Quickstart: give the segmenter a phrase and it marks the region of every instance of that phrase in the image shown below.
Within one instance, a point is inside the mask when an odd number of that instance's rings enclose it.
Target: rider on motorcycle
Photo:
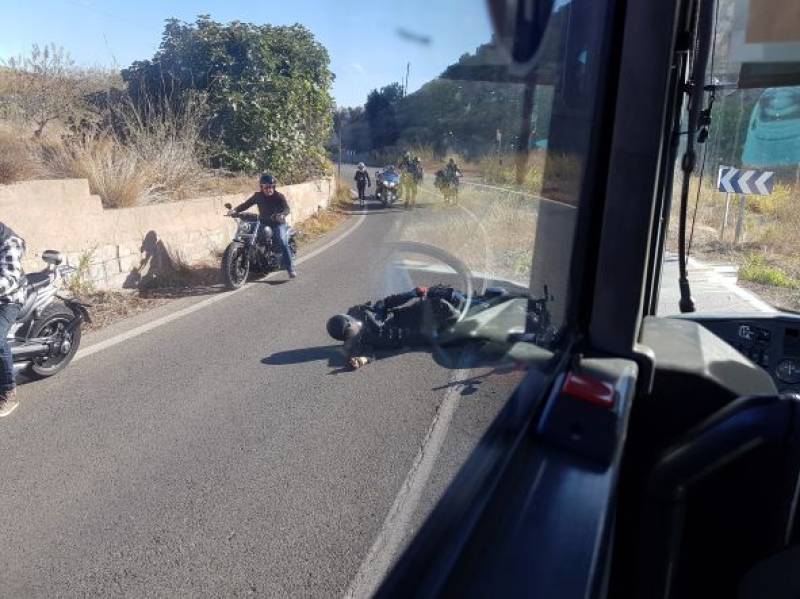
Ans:
[[[294,265],[294,258],[289,246],[289,235],[287,219],[290,213],[290,207],[284,195],[276,190],[277,181],[272,175],[264,173],[260,178],[260,191],[254,194],[244,202],[233,209],[234,213],[242,212],[254,205],[258,206],[259,219],[264,226],[271,229],[273,236],[280,246],[289,277],[294,279],[297,275]]]
[[[7,340],[7,336],[19,313],[21,305],[24,301],[26,296],[21,260],[26,250],[25,241],[0,221],[0,417],[8,416],[18,405],[11,350]]]
[[[365,201],[365,187],[371,187],[371,181],[367,170],[363,162],[359,162],[354,178],[356,182],[358,193],[358,198],[362,206]]]
[[[448,162],[445,168],[445,174],[449,181],[453,183],[457,183],[458,179],[462,174],[460,170],[452,157],[451,157]]]

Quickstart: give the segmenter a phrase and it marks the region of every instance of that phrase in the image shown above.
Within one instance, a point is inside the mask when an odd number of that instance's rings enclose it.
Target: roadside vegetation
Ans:
[[[724,193],[716,191],[714,175],[704,178],[698,194],[698,178],[692,179],[688,217],[690,231],[687,237],[691,238],[690,254],[710,264],[732,264],[738,267],[738,279],[742,285],[752,288],[767,301],[775,305],[793,310],[800,310],[800,255],[798,251],[798,233],[800,229],[800,189],[784,177],[783,182],[776,184],[771,196],[747,196],[740,236],[737,243],[736,234],[740,211],[738,196],[731,195],[726,218],[726,199]],[[677,188],[674,194],[668,241],[668,249],[677,251],[678,208],[679,198]]]
[[[303,181],[330,171],[323,147],[331,131],[333,104],[329,91],[332,79],[327,51],[305,27],[260,25],[236,22],[224,25],[202,15],[192,24],[170,19],[165,26],[160,47],[152,59],[138,61],[120,71],[79,68],[64,49],[53,46],[35,46],[26,54],[0,65],[0,185],[36,178],[88,178],[92,192],[99,195],[106,207],[113,208],[180,199],[196,195],[252,191],[254,175],[268,169],[284,184]]]

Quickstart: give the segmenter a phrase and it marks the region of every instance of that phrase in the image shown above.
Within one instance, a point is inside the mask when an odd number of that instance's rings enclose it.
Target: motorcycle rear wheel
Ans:
[[[60,302],[54,302],[45,308],[40,318],[35,321],[29,333],[31,337],[46,337],[58,334],[62,336],[62,342],[70,343],[66,352],[53,356],[34,358],[29,367],[30,372],[38,378],[45,378],[55,375],[66,367],[72,360],[80,347],[81,333],[80,326],[70,333],[65,331],[67,325],[75,316],[74,312],[64,304]]]
[[[250,263],[246,249],[241,243],[231,243],[227,247],[223,255],[222,262],[222,269],[223,279],[227,288],[233,290],[240,288],[247,281],[250,271]]]

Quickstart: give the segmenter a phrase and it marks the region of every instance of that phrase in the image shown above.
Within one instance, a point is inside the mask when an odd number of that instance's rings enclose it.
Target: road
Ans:
[[[355,215],[328,238],[304,249],[299,278],[287,283],[283,274],[253,283],[238,293],[190,297],[87,337],[82,357],[57,377],[21,386],[22,407],[0,423],[0,534],[4,540],[0,584],[3,596],[315,596],[367,596],[424,518],[519,379],[520,373],[440,367],[427,352],[411,352],[379,360],[356,372],[344,372],[341,352],[323,329],[327,317],[351,305],[415,282],[434,282],[436,268],[422,268],[406,277],[394,267],[398,259],[381,251],[392,240],[425,238],[433,222],[449,244],[463,242],[474,270],[496,271],[499,262],[518,259],[488,234],[474,214],[481,206],[467,202],[462,210],[442,211],[435,196],[422,194],[417,211],[370,209]]]
[[[375,210],[352,218],[333,236],[341,241],[299,264],[300,278],[284,284],[284,274],[252,284],[239,293],[185,299],[180,318],[172,318],[177,305],[86,338],[88,353],[54,378],[21,386],[22,404],[13,417],[0,421],[0,532],[3,542],[0,588],[4,596],[337,596],[349,589],[356,596],[367,594],[433,504],[519,379],[520,373],[456,370],[438,366],[427,352],[412,352],[380,360],[354,373],[344,372],[338,346],[324,333],[326,317],[387,291],[387,268],[377,250],[416,216],[400,211]],[[464,386],[457,381],[480,376]]]

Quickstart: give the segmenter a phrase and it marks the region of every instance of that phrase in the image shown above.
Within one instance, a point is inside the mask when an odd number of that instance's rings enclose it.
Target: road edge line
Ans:
[[[420,502],[425,485],[432,474],[434,465],[443,445],[456,410],[463,385],[455,383],[468,377],[471,369],[458,369],[450,379],[450,386],[439,406],[412,464],[367,555],[349,584],[343,596],[348,599],[359,599],[371,597],[376,591],[393,564],[406,539],[406,535],[412,518]]]
[[[239,293],[251,287],[254,283],[249,283],[238,289],[232,291],[222,292],[200,301],[187,307],[144,324],[78,351],[72,361],[74,362],[110,348],[118,344],[142,335],[153,330]],[[307,254],[301,256],[296,260],[296,264],[301,264],[313,258],[347,238],[364,222],[366,216],[361,214],[356,223],[338,236]],[[264,278],[268,280],[279,273],[275,272],[268,275]]]

